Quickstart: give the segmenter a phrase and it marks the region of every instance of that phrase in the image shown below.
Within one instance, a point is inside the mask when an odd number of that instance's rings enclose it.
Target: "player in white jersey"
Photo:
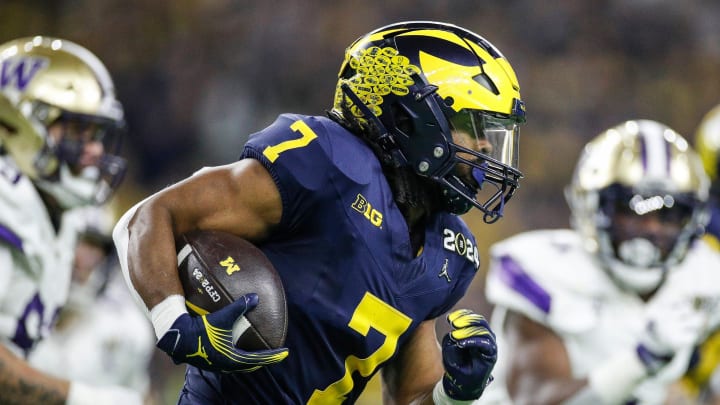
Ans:
[[[40,339],[48,335],[60,309],[67,299],[77,230],[71,211],[76,206],[99,204],[107,200],[125,173],[125,160],[114,155],[113,140],[123,124],[123,110],[115,95],[112,81],[104,65],[88,50],[70,41],[39,36],[14,40],[0,45],[0,404],[101,404],[107,398],[123,399],[127,391],[119,388],[98,389],[86,384],[50,376],[28,366],[26,357]],[[125,398],[137,402],[135,393]]]
[[[79,215],[83,228],[79,229],[80,238],[76,247],[71,287],[68,301],[60,313],[57,324],[50,336],[39,342],[29,357],[30,365],[59,377],[67,377],[98,386],[115,385],[123,386],[135,391],[142,397],[147,397],[150,383],[148,368],[155,346],[154,332],[145,314],[135,303],[123,280],[110,234],[114,223],[111,211],[98,207],[89,207],[73,212]]]
[[[499,359],[495,371],[495,378],[479,404],[664,404],[673,385],[696,364],[696,349],[720,323],[720,257],[700,238],[707,216],[708,179],[697,156],[683,137],[660,122],[636,119],[607,130],[586,145],[576,167],[573,179],[566,191],[574,229],[539,230],[520,234],[493,245],[486,287],[487,298],[496,306],[491,321],[497,334]]]

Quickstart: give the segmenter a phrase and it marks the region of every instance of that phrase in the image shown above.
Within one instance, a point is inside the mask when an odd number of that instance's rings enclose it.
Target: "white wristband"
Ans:
[[[472,404],[475,400],[467,400],[469,401],[462,400],[456,400],[451,398],[445,393],[443,385],[441,379],[435,386],[433,390],[433,401],[435,405],[468,405]]]
[[[188,313],[185,303],[185,297],[178,294],[167,296],[163,301],[162,301],[153,307],[150,313],[150,317],[157,339],[160,340],[170,328],[177,318],[186,313]]]
[[[619,404],[626,400],[638,384],[647,377],[647,370],[636,353],[634,349],[625,353],[620,354],[612,358],[599,366],[591,372],[588,378],[588,385],[602,400],[604,404]]]

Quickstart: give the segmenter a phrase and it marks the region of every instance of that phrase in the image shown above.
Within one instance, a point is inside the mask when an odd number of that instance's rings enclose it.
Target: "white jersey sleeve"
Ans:
[[[30,180],[18,172],[13,163],[7,156],[0,156],[0,264],[0,337],[5,345],[18,354],[25,355],[39,339],[47,335],[61,306],[66,302],[70,282],[72,262],[77,235],[75,219],[71,213],[65,214],[56,230],[38,193]]]
[[[524,233],[506,240],[491,247],[490,267],[487,280],[486,293],[490,302],[525,315],[529,318],[558,330],[570,333],[590,329],[595,322],[594,297],[614,294],[617,289],[595,262],[593,257],[583,250],[579,237],[571,230],[543,230]]]

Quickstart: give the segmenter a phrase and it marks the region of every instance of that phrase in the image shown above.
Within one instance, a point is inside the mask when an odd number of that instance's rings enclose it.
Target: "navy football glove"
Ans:
[[[235,347],[232,336],[232,329],[235,321],[258,304],[258,294],[249,294],[240,298],[231,304],[213,313],[201,316],[192,316],[186,313],[177,318],[171,327],[158,342],[157,346],[168,354],[176,364],[186,363],[205,370],[227,372],[244,372],[253,371],[263,366],[282,361],[288,354],[288,350],[284,348],[250,352],[241,350]]]
[[[492,381],[491,373],[497,359],[497,348],[494,334],[483,316],[466,309],[461,309],[448,314],[447,319],[453,330],[444,337],[442,343],[442,353],[445,372],[442,382],[446,395],[455,400],[473,400],[479,398],[488,384]]]

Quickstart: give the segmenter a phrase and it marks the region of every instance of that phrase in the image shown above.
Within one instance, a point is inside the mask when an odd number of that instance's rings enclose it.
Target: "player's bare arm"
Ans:
[[[443,372],[441,354],[435,331],[435,320],[429,320],[421,323],[407,344],[401,348],[396,358],[382,370],[383,394],[384,404],[432,404],[432,391],[437,381],[441,379]]]
[[[52,404],[65,405],[68,394],[70,383],[66,380],[61,380],[40,372],[30,366],[5,347],[0,344],[0,403],[7,404]]]
[[[586,380],[577,380],[572,377],[568,356],[560,338],[549,329],[516,312],[510,311],[507,316],[505,328],[507,332],[507,347],[512,348],[511,358],[508,373],[508,390],[515,404],[559,404],[574,395],[586,385]]]
[[[257,160],[245,159],[229,165],[205,169],[191,177],[159,192],[139,206],[128,227],[130,237],[127,257],[131,277],[134,285],[149,309],[170,294],[182,294],[182,288],[176,275],[175,236],[196,229],[212,229],[226,231],[256,242],[265,237],[272,226],[279,222],[282,210],[280,195],[269,173]],[[150,248],[153,254],[147,254]]]
[[[55,405],[73,405],[93,403],[111,403],[107,401],[118,401],[113,403],[139,404],[140,396],[134,396],[134,392],[122,387],[109,386],[97,387],[87,385],[81,382],[54,377],[35,368],[4,346],[0,344],[0,403],[6,405],[21,405],[32,404]]]

